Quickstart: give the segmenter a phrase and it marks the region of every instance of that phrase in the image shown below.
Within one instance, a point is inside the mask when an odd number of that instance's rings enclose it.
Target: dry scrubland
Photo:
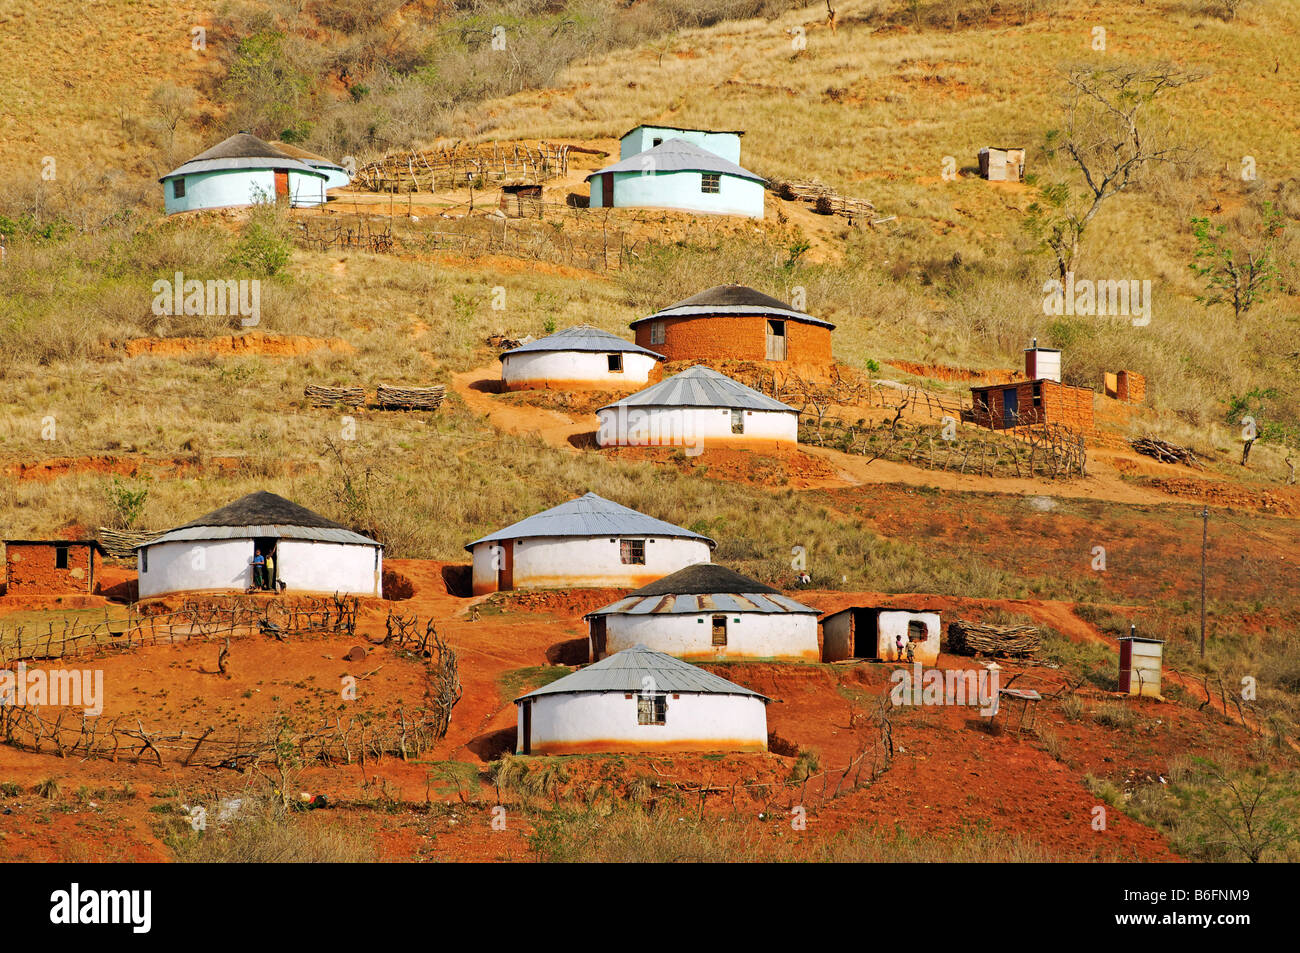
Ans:
[[[1232,397],[1272,387],[1268,420],[1294,429],[1300,398],[1296,343],[1300,140],[1291,121],[1300,98],[1293,64],[1300,8],[1280,0],[1246,3],[1232,23],[1191,2],[924,5],[920,30],[905,5],[840,2],[837,31],[824,27],[824,9],[717,5],[672,22],[667,2],[601,33],[598,5],[573,9],[578,30],[563,43],[528,48],[505,78],[486,71],[491,56],[462,40],[494,19],[489,12],[455,6],[441,73],[416,79],[372,66],[361,95],[324,68],[296,114],[223,86],[235,51],[229,38],[269,28],[240,5],[94,4],[87,18],[64,1],[0,13],[0,49],[10,62],[56,64],[4,72],[0,146],[11,176],[0,197],[7,257],[0,271],[0,519],[7,536],[39,536],[127,521],[123,490],[147,492],[134,525],[167,528],[254,489],[271,489],[383,539],[390,556],[462,561],[464,541],[589,489],[718,538],[717,560],[772,583],[787,581],[790,545],[809,543],[815,583],[826,590],[952,593],[974,598],[1064,600],[1095,633],[1122,635],[1131,619],[1169,642],[1174,668],[1227,681],[1260,672],[1262,734],[1275,740],[1294,734],[1300,685],[1293,521],[1230,513],[1213,523],[1210,657],[1197,660],[1199,521],[1188,506],[1127,506],[1060,500],[1050,513],[1031,510],[1020,497],[882,486],[798,492],[702,478],[706,470],[557,450],[534,435],[501,435],[453,393],[437,414],[355,413],[356,440],[342,440],[343,412],[306,408],[303,384],[437,383],[495,360],[482,341],[495,330],[534,335],[581,321],[616,332],[651,309],[723,280],[748,283],[783,297],[803,286],[809,311],[836,322],[835,356],[860,368],[894,359],[982,368],[1017,366],[1029,336],[1065,349],[1067,380],[1095,387],[1103,371],[1127,367],[1146,375],[1153,409],[1134,426],[1226,457],[1240,444],[1227,412]],[[157,174],[238,127],[274,136],[278,117],[318,148],[366,157],[365,116],[394,147],[433,137],[610,139],[640,121],[746,129],[742,164],[768,176],[816,177],[898,219],[871,230],[820,222],[803,252],[799,220],[769,196],[769,221],[750,236],[647,246],[633,267],[603,274],[518,261],[311,251],[294,245],[300,216],[270,212],[160,220]],[[1020,226],[1036,188],[940,178],[945,155],[966,170],[981,144],[1023,144],[1044,184],[1061,168],[1042,149],[1046,131],[1059,126],[1062,66],[1097,59],[1175,62],[1206,77],[1163,100],[1171,126],[1196,150],[1181,172],[1160,171],[1105,205],[1084,239],[1083,276],[1152,279],[1156,296],[1151,326],[1043,317],[1038,303],[1052,265]],[[1284,288],[1242,317],[1194,302],[1192,216],[1227,219],[1271,196],[1290,219],[1279,253]],[[760,832],[697,825],[668,832],[655,817],[540,814],[531,850],[543,857],[787,857]],[[237,319],[153,316],[151,282],[182,270],[190,278],[259,277],[263,283],[261,332],[317,339],[293,356],[127,353],[129,340],[242,334]],[[416,49],[432,4],[337,5],[334,21],[287,43],[286,61],[305,71],[347,38],[353,65],[387,35],[396,51]],[[952,842],[849,832],[822,857],[1025,859],[1057,856],[1048,848],[969,835]],[[189,859],[373,856],[368,846],[327,825],[284,843],[275,816],[239,842],[173,843]],[[1054,634],[1047,655],[1100,690],[1114,689],[1113,650]],[[1109,776],[1090,779],[1098,795],[1174,836],[1181,816],[1156,792],[1128,801]],[[1285,473],[1280,445],[1259,443],[1249,473],[1220,464],[1216,475],[1275,485]],[[16,479],[13,465],[68,457],[67,473],[49,479]],[[532,42],[554,15],[522,4],[509,22]],[[1113,554],[1107,574],[1084,571],[1099,533]],[[211,25],[209,59],[191,55],[191,24]],[[1092,26],[1107,27],[1107,52],[1089,50]],[[808,48],[795,56],[787,30],[806,27]],[[1237,176],[1242,155],[1256,157],[1258,181]],[[57,179],[39,179],[43,155],[59,158]],[[712,23],[728,10],[773,17]],[[1189,770],[1180,797],[1207,791]],[[177,102],[186,110],[174,129],[163,121]],[[1194,830],[1176,843],[1199,857]],[[505,310],[491,308],[495,287],[505,288]],[[1260,758],[1281,761],[1282,741]]]

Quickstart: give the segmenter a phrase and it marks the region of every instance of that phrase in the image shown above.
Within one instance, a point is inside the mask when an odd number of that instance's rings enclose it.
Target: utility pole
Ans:
[[[1200,645],[1200,657],[1204,659],[1206,646],[1206,557],[1208,534],[1208,505],[1203,505],[1202,515],[1203,519],[1203,529],[1201,563],[1201,622]]]

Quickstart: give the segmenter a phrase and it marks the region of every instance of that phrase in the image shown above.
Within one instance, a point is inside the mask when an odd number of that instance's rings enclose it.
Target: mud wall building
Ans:
[[[94,592],[97,561],[101,560],[106,552],[97,540],[6,540],[4,544],[6,571],[6,594],[49,595],[74,594],[89,594]]]

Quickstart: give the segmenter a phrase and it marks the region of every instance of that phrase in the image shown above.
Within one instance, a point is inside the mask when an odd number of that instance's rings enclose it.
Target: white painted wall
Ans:
[[[276,572],[279,579],[286,583],[286,590],[376,596],[382,596],[382,550],[376,546],[289,539],[280,539],[276,547]]]
[[[148,547],[147,552],[147,569],[138,572],[140,598],[172,592],[216,590],[245,590],[252,585],[253,539],[246,539],[168,542]],[[382,555],[376,567],[376,547],[298,540],[280,539],[276,548],[277,577],[287,583],[286,591],[300,591],[381,596],[382,592]]]
[[[625,537],[531,537],[520,540],[481,543],[473,548],[473,592],[479,594],[496,591],[500,561],[505,553],[494,552],[498,546],[514,545],[514,588],[557,588],[606,586],[636,588],[690,565],[711,562],[711,549],[706,541],[686,538],[629,536]],[[626,565],[621,562],[620,539],[646,539],[645,565]]]
[[[593,388],[615,389],[646,385],[657,362],[655,358],[637,352],[622,352],[623,372],[608,371],[608,352],[536,351],[514,355],[506,354],[502,359],[502,379],[507,385],[545,387],[548,382],[555,382],[563,390],[563,385],[585,382]]]
[[[794,445],[798,438],[798,414],[794,411],[743,411],[743,433],[733,433],[731,410],[726,408],[643,408],[622,406],[598,410],[599,425],[597,438],[598,446],[678,446],[701,450],[710,442],[725,444],[768,441]]]
[[[735,612],[727,613],[727,646],[712,646],[712,616],[725,614],[720,611],[697,614],[606,614],[606,656],[641,643],[652,650],[690,660],[770,658],[791,661],[820,661],[817,635],[817,616],[811,613],[775,613]]]
[[[532,699],[531,754],[589,751],[654,749],[673,750],[767,750],[766,702],[753,696],[705,694],[668,695],[665,725],[638,725],[636,693],[628,699],[623,692],[569,693],[538,696]],[[518,752],[523,750],[523,702],[517,706]]]
[[[936,612],[917,612],[902,610],[881,610],[879,614],[877,651],[880,659],[897,660],[898,655],[896,638],[901,635],[904,646],[904,659],[909,638],[908,625],[910,621],[917,620],[925,623],[928,631],[927,638],[922,642],[913,643],[915,660],[924,664],[933,664],[937,659],[940,649],[940,614]]]
[[[138,593],[141,598],[174,591],[231,590],[244,590],[252,584],[251,562],[254,552],[253,539],[189,541],[168,542],[148,547],[144,558],[138,557]]]

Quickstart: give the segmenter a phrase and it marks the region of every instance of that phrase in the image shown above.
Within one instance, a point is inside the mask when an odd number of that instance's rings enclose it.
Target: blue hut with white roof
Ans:
[[[591,188],[589,207],[654,208],[763,218],[764,213],[764,178],[686,139],[677,136],[586,176]]]

